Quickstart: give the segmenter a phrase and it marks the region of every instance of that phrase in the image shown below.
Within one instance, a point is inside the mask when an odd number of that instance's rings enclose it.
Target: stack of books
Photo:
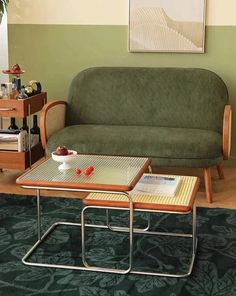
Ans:
[[[178,189],[181,182],[181,177],[179,176],[169,176],[167,175],[165,176],[153,174],[144,174],[131,192],[132,195],[136,194],[143,195],[153,195],[157,196],[161,195],[173,197],[176,193]]]
[[[27,132],[24,130],[16,130],[0,129],[0,150],[4,150],[15,151],[20,152],[27,151]]]

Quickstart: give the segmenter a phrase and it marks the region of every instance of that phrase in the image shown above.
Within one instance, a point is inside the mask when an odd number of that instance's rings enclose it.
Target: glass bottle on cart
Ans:
[[[33,126],[30,130],[31,136],[31,147],[35,146],[36,145],[40,142],[40,129],[38,125],[37,119],[37,115],[35,115],[37,114],[33,115]]]

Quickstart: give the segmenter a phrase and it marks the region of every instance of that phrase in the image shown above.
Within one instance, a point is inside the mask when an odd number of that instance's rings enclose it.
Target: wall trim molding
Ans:
[[[232,156],[229,160],[223,162],[223,165],[227,167],[236,167],[236,157]]]

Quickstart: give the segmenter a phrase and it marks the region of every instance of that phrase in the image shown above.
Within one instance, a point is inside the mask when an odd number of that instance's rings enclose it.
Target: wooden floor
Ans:
[[[213,203],[209,204],[206,200],[204,191],[203,172],[201,169],[173,169],[168,168],[164,169],[156,168],[154,170],[155,173],[166,173],[170,174],[191,175],[199,176],[201,180],[200,189],[197,195],[197,206],[206,207],[220,207],[227,208],[236,209],[236,168],[229,167],[225,167],[224,170],[225,175],[225,179],[219,179],[216,169],[212,170],[213,199]],[[35,194],[35,191],[21,188],[20,186],[15,183],[16,178],[21,175],[24,171],[3,169],[0,173],[0,193],[25,194]],[[50,191],[42,191],[42,195],[49,196],[54,196],[73,197],[80,198],[84,195],[78,193],[68,192]]]

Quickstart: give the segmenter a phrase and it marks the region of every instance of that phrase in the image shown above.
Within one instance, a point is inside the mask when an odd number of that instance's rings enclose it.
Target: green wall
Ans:
[[[9,55],[10,65],[17,63],[26,71],[22,78],[24,83],[33,79],[39,80],[42,84],[44,90],[48,92],[48,99],[66,99],[66,97],[71,79],[80,71],[88,67],[97,66],[122,66],[187,67],[197,67],[209,69],[215,72],[222,77],[228,87],[230,98],[230,102],[233,108],[234,113],[236,109],[236,85],[235,81],[236,63],[236,27],[232,26],[210,26],[206,27],[206,41],[204,54],[190,53],[129,53],[127,49],[128,47],[128,26],[94,26],[90,25],[86,26],[78,25],[30,25],[8,24],[9,44]],[[231,165],[236,165],[236,142],[235,129],[233,125],[232,134],[232,147],[231,160],[226,164]]]

